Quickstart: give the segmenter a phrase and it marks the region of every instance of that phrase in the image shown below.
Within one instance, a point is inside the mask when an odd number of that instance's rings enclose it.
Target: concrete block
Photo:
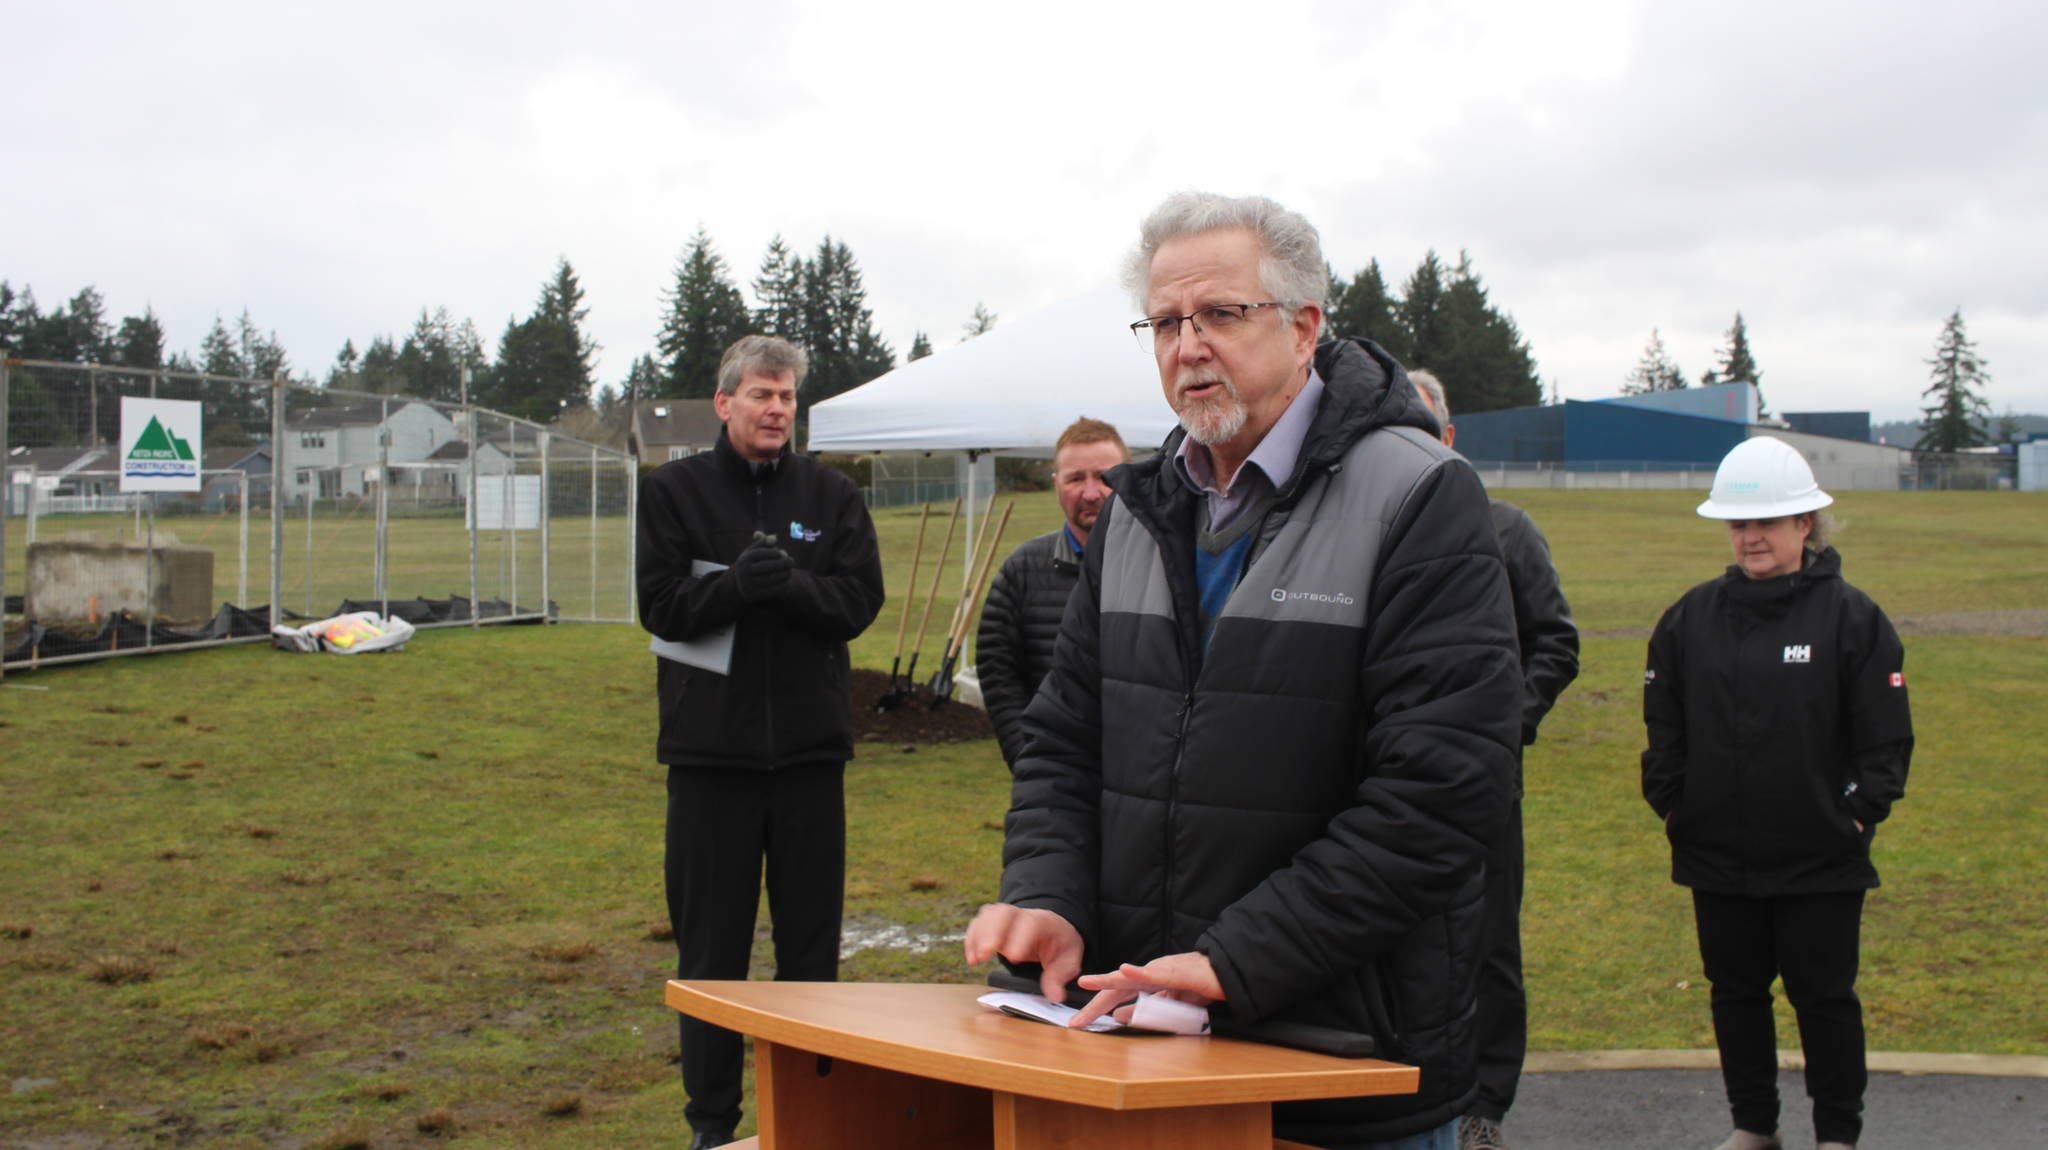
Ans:
[[[141,543],[64,540],[29,544],[26,559],[25,616],[47,625],[89,625],[123,609],[140,619],[153,607],[157,621],[178,624],[203,622],[214,614],[214,555],[210,549],[160,541],[153,549]]]

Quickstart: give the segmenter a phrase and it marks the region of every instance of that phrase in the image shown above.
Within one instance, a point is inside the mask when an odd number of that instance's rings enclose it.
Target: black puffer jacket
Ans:
[[[1004,902],[1056,911],[1075,924],[1087,945],[1087,972],[1193,950],[1210,958],[1234,1017],[1302,1020],[1375,1034],[1385,1056],[1421,1066],[1419,1094],[1276,1105],[1276,1134],[1320,1145],[1389,1138],[1439,1125],[1463,1112],[1474,1086],[1474,989],[1480,957],[1480,870],[1486,842],[1500,828],[1521,724],[1513,610],[1483,491],[1472,469],[1432,436],[1433,424],[1401,368],[1371,343],[1341,340],[1317,350],[1325,391],[1293,476],[1286,478],[1202,657],[1193,553],[1200,499],[1169,464],[1182,436],[1177,430],[1157,457],[1112,472],[1114,495],[1095,526],[1049,678],[1026,711],[1027,750],[1016,766],[1002,886]]]
[[[1655,812],[1667,818],[1675,882],[1702,890],[1758,897],[1866,889],[1879,885],[1869,851],[1876,827],[1903,793],[1913,742],[1901,642],[1885,615],[1867,596],[1840,578],[1840,556],[1830,547],[1807,555],[1802,571],[1774,579],[1750,580],[1738,566],[1688,592],[1660,620],[1649,646],[1643,701],[1649,748],[1642,755],[1643,793]]]
[[[885,597],[876,534],[857,487],[847,476],[788,450],[756,475],[721,434],[713,451],[666,463],[643,479],[639,497],[636,564],[642,626],[660,638],[682,641],[737,622],[729,676],[657,658],[660,712],[658,761],[671,765],[767,770],[813,762],[844,762],[852,752],[848,643],[872,622]],[[750,544],[756,531],[773,536],[796,564],[786,591],[771,603],[743,603],[729,571],[692,575],[695,559],[727,566]]]
[[[1049,669],[1066,604],[1081,570],[1065,526],[1024,542],[1005,560],[988,590],[977,633],[976,666],[980,689],[1006,763],[1014,764],[1023,746],[1022,715]]]

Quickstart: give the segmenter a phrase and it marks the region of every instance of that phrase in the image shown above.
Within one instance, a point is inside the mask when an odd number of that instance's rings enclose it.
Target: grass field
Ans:
[[[644,635],[631,627],[567,627],[432,631],[394,658],[303,658],[251,646],[9,674],[0,695],[0,993],[1,1146],[420,1147],[454,1134],[465,1145],[565,1149],[666,1144],[681,1126],[673,1016],[658,1001],[674,953],[659,935],[661,770],[650,761],[655,709]],[[1668,854],[1636,786],[1641,632],[1675,596],[1725,563],[1720,530],[1690,513],[1697,494],[1512,492],[1548,532],[1587,639],[1584,669],[1529,756],[1527,958],[1535,1049],[1712,1045],[1685,893],[1667,882]],[[2023,634],[1920,634],[1907,640],[1919,743],[1908,796],[1876,840],[1886,884],[1868,903],[1862,982],[1873,1048],[2048,1054],[2048,918],[2039,817],[2048,806],[2048,640]],[[867,945],[844,963],[848,979],[976,980],[948,938],[994,890],[1006,777],[992,742],[943,747],[863,744],[850,772],[849,938]],[[2048,500],[2023,494],[1847,494],[1839,505],[1846,573],[1898,619],[2048,607]],[[880,516],[892,592],[904,589],[915,512]],[[859,665],[888,668],[900,598],[854,647]],[[1009,541],[1054,526],[1050,496],[1020,499]]]

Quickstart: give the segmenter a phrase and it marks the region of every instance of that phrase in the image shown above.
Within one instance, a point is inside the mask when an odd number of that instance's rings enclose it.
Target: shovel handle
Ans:
[[[900,618],[898,633],[896,637],[894,655],[897,660],[901,659],[908,618],[915,600],[916,579],[927,522],[930,511],[930,504],[927,500],[921,511],[910,573],[906,582],[907,592]]]
[[[974,618],[977,604],[992,581],[995,568],[994,555],[999,546],[1014,508],[1014,499],[1008,503],[983,555],[980,567],[965,599],[950,647],[954,654],[964,647],[966,631]]]
[[[915,661],[915,652],[921,649],[922,641],[928,629],[928,624],[936,598],[936,591],[959,519],[961,499],[956,497],[951,511],[947,529],[927,593],[925,606],[920,621],[920,628],[916,645],[913,650],[913,665]]]
[[[992,492],[982,514],[980,534],[972,538],[966,545],[970,549],[964,556],[962,589],[944,633],[948,638],[948,648],[952,646],[952,637],[959,628],[961,619],[967,608],[967,600],[971,598],[975,581],[979,573],[979,566],[974,553],[985,547],[984,541],[990,537],[989,523],[992,519],[996,493]]]

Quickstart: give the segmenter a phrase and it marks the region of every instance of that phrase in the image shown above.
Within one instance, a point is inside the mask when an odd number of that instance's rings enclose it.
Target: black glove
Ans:
[[[757,604],[771,601],[779,597],[787,587],[795,564],[787,553],[770,544],[757,543],[744,550],[730,567],[736,588],[743,602]]]

